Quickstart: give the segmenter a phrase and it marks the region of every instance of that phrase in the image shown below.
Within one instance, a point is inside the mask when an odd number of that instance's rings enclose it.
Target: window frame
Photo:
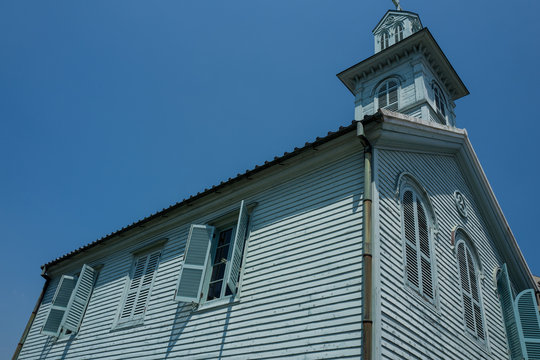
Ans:
[[[404,39],[404,28],[402,24],[400,23],[399,23],[395,26],[394,30],[395,42],[396,43]]]
[[[427,194],[414,177],[407,173],[402,173],[398,181],[400,185],[399,191],[395,194],[399,196],[398,201],[400,210],[400,225],[402,246],[403,266],[403,280],[405,288],[425,302],[438,309],[438,299],[437,274],[435,242],[435,236],[437,225],[429,198]],[[429,248],[429,259],[431,274],[431,286],[433,295],[432,299],[422,291],[422,277],[421,260],[423,255],[421,249],[417,226],[417,216],[414,217],[415,224],[416,256],[421,261],[417,263],[419,287],[409,280],[407,268],[407,244],[411,242],[406,239],[405,226],[405,215],[403,198],[406,191],[411,191],[413,195],[413,204],[417,203],[414,199],[418,199],[423,208],[426,218],[426,223]],[[418,211],[414,209],[414,215]]]
[[[217,226],[214,232],[212,243],[210,248],[209,257],[202,286],[202,295],[200,305],[221,302],[229,302],[231,298],[233,298],[237,295],[231,291],[232,294],[226,295],[228,284],[227,286],[225,276],[228,272],[227,270],[231,265],[233,244],[236,234],[237,227],[235,223],[230,223],[226,225]],[[219,235],[227,230],[231,230],[231,237],[229,241],[229,247],[227,253],[227,260],[222,279],[222,287],[220,293],[220,297],[208,300],[208,296],[213,269],[219,240]],[[244,245],[244,251],[245,249],[245,243]]]
[[[385,50],[386,49],[390,46],[389,44],[389,40],[390,36],[388,32],[389,31],[383,31],[380,38],[381,40],[381,50]]]
[[[483,306],[482,285],[482,269],[481,262],[469,236],[463,229],[459,228],[455,231],[454,237],[456,238],[454,248],[457,270],[459,277],[459,282],[462,310],[462,319],[465,332],[475,340],[482,344],[487,344],[487,334],[485,314]],[[463,246],[465,264],[467,273],[466,275],[470,291],[469,289],[468,294],[463,287],[463,281],[462,266],[460,265],[459,250],[459,246]],[[470,329],[467,323],[464,297],[466,296],[469,298],[471,302],[474,325],[475,330]],[[474,279],[476,283],[476,287],[478,294],[478,298],[476,301],[472,292],[471,281],[470,266],[467,255],[472,262]],[[478,324],[474,308],[475,304],[479,308],[482,333],[483,338],[478,335]]]
[[[448,108],[446,98],[440,86],[434,81],[433,81],[432,85],[435,107],[436,112],[440,115],[445,119],[446,119],[447,115],[447,111],[446,111]]]
[[[378,109],[382,108],[387,109],[393,111],[398,111],[400,107],[401,84],[399,80],[395,77],[391,77],[385,79],[381,82],[375,87],[374,98],[374,102],[376,102],[375,108]],[[396,101],[390,104],[389,102],[391,90],[393,90],[394,86],[390,86],[390,83],[395,83],[396,97]],[[384,92],[386,100],[386,106],[380,106],[380,94],[384,86]],[[390,109],[390,107],[395,104],[395,109]]]

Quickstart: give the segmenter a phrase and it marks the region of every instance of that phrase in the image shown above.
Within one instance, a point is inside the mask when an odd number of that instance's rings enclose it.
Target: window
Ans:
[[[462,295],[464,310],[464,319],[467,330],[475,337],[485,341],[485,336],[483,319],[480,300],[480,290],[478,279],[478,267],[475,258],[466,243],[463,233],[457,232],[457,255],[461,284]]]
[[[404,239],[405,248],[404,252],[406,283],[431,302],[433,302],[435,297],[431,249],[430,232],[430,224],[422,201],[418,196],[416,191],[411,188],[405,188],[402,197],[402,235]]]
[[[497,289],[501,306],[503,318],[505,325],[510,358],[512,360],[531,359],[536,359],[540,358],[540,314],[538,310],[534,289],[529,289],[525,290],[520,293],[514,298],[506,264],[504,264],[497,272]]]
[[[64,334],[66,335],[77,332],[81,323],[92,292],[97,275],[97,271],[93,268],[87,265],[83,265],[81,272],[78,276],[73,276],[63,275],[59,282],[48,313],[46,317],[40,333],[58,338],[58,337]]]
[[[383,32],[381,35],[381,50],[383,50],[389,47],[389,36],[387,32]]]
[[[249,217],[247,208],[242,200],[236,225],[226,226],[217,229],[213,226],[208,225],[192,224],[189,233],[184,254],[184,260],[178,281],[175,300],[198,304],[209,301],[225,298],[237,293]]]
[[[398,109],[398,82],[395,80],[388,80],[382,84],[379,88],[377,92],[378,108],[384,108],[395,111]]]
[[[435,101],[436,109],[441,113],[443,117],[446,117],[445,108],[446,101],[444,96],[442,92],[439,87],[435,84],[433,84],[434,97]]]
[[[134,260],[130,274],[129,280],[125,290],[118,322],[120,324],[137,322],[142,320],[146,311],[153,283],[161,254],[161,250],[153,251],[145,254],[137,256]]]
[[[403,40],[403,26],[400,24],[398,24],[395,29],[395,41],[396,43],[402,40]]]

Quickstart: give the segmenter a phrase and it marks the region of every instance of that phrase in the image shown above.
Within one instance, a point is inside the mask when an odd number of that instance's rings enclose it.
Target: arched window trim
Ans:
[[[407,173],[402,173],[398,179],[398,193],[399,199],[401,226],[401,234],[403,250],[403,258],[404,266],[403,268],[405,285],[426,301],[437,307],[438,301],[437,278],[437,270],[435,255],[435,249],[436,223],[432,207],[426,192],[416,179]],[[413,205],[414,213],[415,248],[412,249],[411,243],[406,237],[405,219],[404,196],[407,191],[411,191],[413,204],[417,205]],[[419,218],[417,214],[418,206],[417,202],[419,202],[424,211],[427,230],[427,242],[429,245],[429,257],[427,257],[421,246]],[[416,264],[418,271],[417,277],[418,286],[409,280],[409,272],[408,259],[410,256],[416,257]],[[428,271],[431,273],[431,286],[432,296],[429,296],[429,290],[425,291],[423,276]],[[429,260],[429,270],[422,269],[422,260]],[[414,249],[413,255],[409,252]]]
[[[482,298],[482,280],[483,276],[481,262],[476,248],[468,235],[462,228],[457,228],[455,232],[456,243],[454,249],[459,277],[459,283],[463,313],[464,328],[466,332],[478,341],[484,343],[487,341],[486,336],[486,324]],[[468,324],[465,303],[467,297],[471,304],[471,313],[474,329],[471,329]],[[461,245],[463,246],[464,258],[466,269],[467,273],[464,279],[462,272],[463,271],[459,253]],[[473,292],[470,270],[471,264],[473,268],[473,276],[477,293],[476,300]],[[464,280],[468,281],[467,282],[468,289],[464,289]],[[475,305],[477,306],[479,314],[476,313]],[[480,322],[480,329],[477,323]],[[470,257],[470,263],[468,260]]]
[[[401,85],[402,81],[398,76],[392,75],[378,82],[376,86],[373,89],[372,93],[372,97],[374,100],[374,109],[384,108],[388,108],[391,110],[396,111],[400,108],[401,100],[400,102],[401,89]],[[396,101],[389,105],[390,96],[390,92],[386,91],[387,103],[385,106],[380,106],[379,99],[379,92],[383,86],[387,86],[391,82],[396,82]],[[393,104],[396,104],[395,108],[391,109]]]

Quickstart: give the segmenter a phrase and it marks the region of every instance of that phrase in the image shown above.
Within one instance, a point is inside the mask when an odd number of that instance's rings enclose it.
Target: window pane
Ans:
[[[214,266],[212,270],[211,281],[222,280],[225,272],[226,265],[225,263],[221,263],[219,264]]]
[[[219,298],[221,294],[222,281],[217,281],[219,282],[211,283],[210,282],[209,289],[207,299],[207,300],[211,300]]]

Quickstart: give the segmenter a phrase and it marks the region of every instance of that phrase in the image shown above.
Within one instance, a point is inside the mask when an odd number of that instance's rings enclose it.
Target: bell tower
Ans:
[[[418,14],[402,10],[398,0],[393,0],[397,10],[388,10],[373,30],[375,54],[338,74],[338,77],[355,96],[355,120],[361,120],[366,115],[374,114],[378,109],[383,108],[444,125],[455,127],[455,100],[469,94],[467,89],[427,28],[423,27]]]

